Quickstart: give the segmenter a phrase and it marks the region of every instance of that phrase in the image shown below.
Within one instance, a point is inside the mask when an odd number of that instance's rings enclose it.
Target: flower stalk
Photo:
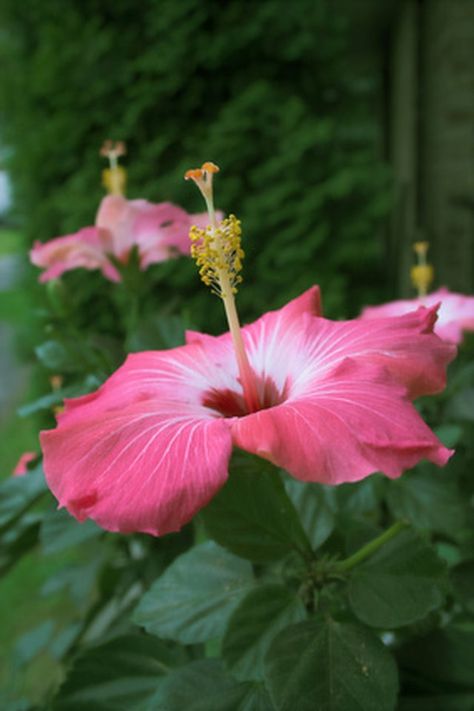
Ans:
[[[242,280],[237,274],[241,267],[241,260],[244,254],[240,246],[240,223],[232,216],[219,225],[216,218],[213,196],[212,181],[213,175],[219,171],[218,165],[206,161],[201,168],[187,171],[184,179],[192,179],[198,187],[206,203],[210,224],[207,230],[192,229],[190,235],[193,245],[193,254],[200,269],[201,278],[218,295],[222,298],[236,357],[240,380],[242,386],[244,400],[249,414],[260,409],[260,400],[254,374],[249,361],[242,336],[240,323],[235,301],[236,285]]]
[[[338,574],[347,572],[375,553],[380,548],[406,528],[408,524],[403,520],[394,524],[380,535],[362,547],[351,556],[335,564],[331,572]]]

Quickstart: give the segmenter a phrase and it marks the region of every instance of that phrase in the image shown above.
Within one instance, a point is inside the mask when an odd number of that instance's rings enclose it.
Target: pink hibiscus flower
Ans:
[[[30,253],[32,263],[46,270],[38,278],[42,282],[57,278],[67,271],[79,268],[91,270],[99,269],[106,278],[116,282],[122,280],[116,262],[126,264],[134,246],[138,249],[140,268],[144,270],[153,263],[159,263],[180,255],[189,255],[190,249],[188,236],[191,225],[202,226],[206,219],[206,214],[189,214],[183,209],[168,202],[155,204],[142,199],[128,200],[122,195],[126,177],[125,170],[116,162],[125,152],[124,144],[107,141],[100,152],[110,159],[110,167],[104,171],[104,182],[110,192],[100,203],[94,226],[84,228],[73,234],[53,239],[45,243],[36,242]]]
[[[369,324],[363,321],[332,322],[321,317],[319,290],[314,287],[278,311],[268,313],[241,330],[234,301],[243,254],[240,244],[240,222],[233,216],[219,222],[212,202],[212,178],[219,168],[209,162],[186,174],[199,185],[208,206],[210,225],[191,229],[192,251],[202,279],[223,301],[231,332],[215,337],[195,332],[187,333],[187,345],[170,350],[132,354],[96,393],[68,401],[55,429],[41,434],[46,480],[57,498],[79,521],[89,517],[108,530],[127,532],[138,531],[159,535],[177,530],[213,497],[226,481],[233,445],[269,460],[299,480],[333,484],[357,481],[379,470],[393,479],[423,458],[443,466],[451,455],[426,425],[410,401],[417,396],[438,392],[445,386],[445,368],[457,350],[432,333],[437,309],[424,309],[396,318],[380,319]]]
[[[451,292],[445,288],[441,288],[431,294],[413,299],[399,300],[376,306],[366,307],[361,314],[360,319],[371,319],[402,315],[421,307],[439,306],[438,313],[438,319],[434,327],[435,333],[444,340],[451,343],[458,344],[462,342],[464,331],[474,331],[474,297]]]
[[[22,476],[28,473],[28,469],[27,465],[38,457],[38,454],[35,452],[24,452],[20,457],[12,473],[13,476]]]
[[[212,498],[226,480],[232,445],[272,461],[300,480],[334,484],[357,481],[378,470],[394,478],[424,458],[442,466],[451,454],[427,427],[409,400],[413,397],[436,392],[444,387],[444,368],[456,351],[431,333],[435,312],[425,309],[397,318],[366,322],[332,322],[317,315],[318,291],[314,288],[278,311],[269,313],[241,330],[261,403],[254,412],[246,406],[230,334],[216,337],[191,332],[187,345],[172,350],[131,354],[123,365],[96,393],[66,402],[65,412],[59,416],[57,429],[41,433],[46,479],[57,499],[78,519],[92,518],[105,529],[124,532],[139,531],[160,535],[178,529]]]
[[[36,242],[30,253],[32,263],[45,270],[40,276],[41,283],[56,278],[68,271],[78,268],[91,270],[100,269],[105,277],[112,281],[121,281],[120,274],[113,261],[117,261],[126,264],[133,247],[137,247],[142,271],[154,263],[162,262],[180,255],[189,255],[189,229],[194,224],[201,225],[206,216],[188,214],[184,209],[167,202],[154,204],[142,199],[130,200],[118,195],[109,195],[102,199],[97,215],[95,226],[83,228],[74,234],[53,239],[45,243]]]

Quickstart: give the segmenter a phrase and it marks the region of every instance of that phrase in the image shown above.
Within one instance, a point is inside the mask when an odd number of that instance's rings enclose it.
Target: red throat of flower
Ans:
[[[204,229],[200,229],[195,226],[191,228],[190,237],[192,244],[191,253],[197,263],[202,281],[217,295],[222,298],[229,327],[233,342],[245,404],[249,412],[256,412],[261,406],[254,373],[250,365],[242,336],[235,300],[238,285],[242,280],[240,274],[244,253],[241,247],[241,234],[240,221],[232,215],[218,223],[216,219],[213,197],[213,177],[219,170],[218,166],[211,162],[205,162],[200,168],[188,170],[184,176],[186,180],[193,180],[203,196],[208,210],[210,224]]]

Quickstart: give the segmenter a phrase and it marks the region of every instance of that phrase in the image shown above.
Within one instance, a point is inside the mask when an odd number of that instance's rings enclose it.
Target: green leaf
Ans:
[[[40,465],[29,471],[26,475],[18,477],[11,477],[0,484],[0,532],[12,524],[39,499],[40,496],[47,491],[41,466]]]
[[[408,474],[396,481],[392,481],[388,489],[387,502],[394,517],[408,520],[416,528],[420,530],[432,530],[449,535],[456,538],[466,523],[466,515],[465,504],[454,480],[449,480],[443,473],[427,471],[421,472],[416,471]]]
[[[300,522],[296,511],[275,468],[264,460],[242,456],[235,459],[229,480],[203,512],[204,522],[209,535],[221,545],[240,556],[255,562],[268,562],[280,559],[289,553],[296,550],[305,556],[311,556],[311,545]]]
[[[82,381],[73,385],[64,387],[47,394],[30,403],[23,405],[16,410],[19,417],[27,417],[35,413],[43,410],[47,410],[58,404],[62,403],[65,398],[71,398],[90,393],[101,385],[101,381],[95,375],[89,375]]]
[[[83,711],[88,708],[97,711],[128,711],[135,708],[155,693],[171,669],[185,661],[186,656],[183,650],[152,637],[136,634],[130,634],[112,640],[82,652],[75,662],[65,682],[61,687],[52,704],[52,711]]]
[[[373,475],[361,481],[354,483],[349,483],[338,486],[335,493],[341,514],[348,514],[352,516],[358,516],[363,515],[378,508],[381,495],[385,485],[385,478],[379,475]]]
[[[38,543],[41,514],[28,512],[23,514],[15,524],[9,527],[0,537],[0,575],[4,576],[10,569]]]
[[[54,634],[54,624],[52,620],[46,620],[34,628],[23,634],[16,641],[13,654],[15,665],[21,666],[28,663],[48,645]]]
[[[293,623],[303,620],[307,614],[302,601],[291,591],[281,585],[275,584],[264,584],[247,594],[234,612],[229,622],[223,642],[222,655],[232,672],[237,678],[246,679],[261,679],[263,675],[263,663],[264,657],[273,639],[280,630]]]
[[[217,660],[200,660],[187,665],[172,673],[164,686],[142,711],[190,711],[274,711],[274,707],[265,688],[261,684],[237,682],[223,670],[221,662]]]
[[[207,541],[177,558],[155,582],[150,589],[142,598],[134,614],[134,622],[145,627],[147,631],[164,638],[171,639],[187,644],[203,642],[216,637],[222,636],[230,616],[242,598],[254,584],[252,569],[249,563],[236,557],[211,541]]]
[[[469,560],[461,563],[454,567],[451,572],[451,580],[455,598],[472,613],[474,614],[474,560]]]
[[[439,693],[431,695],[416,695],[400,698],[397,711],[473,711],[474,707],[474,692],[468,691],[467,692]]]
[[[306,534],[311,542],[313,550],[319,548],[327,539],[334,529],[336,521],[336,508],[334,490],[319,484],[302,482],[287,476],[284,481],[286,490],[294,505]]]
[[[398,685],[396,665],[390,653],[370,630],[358,624],[336,622],[329,618],[316,618],[308,622],[300,623],[286,628],[275,639],[266,657],[265,664],[267,683],[277,711],[351,711],[357,709],[365,711],[391,711],[395,708]]]
[[[437,684],[441,682],[474,688],[474,667],[472,663],[474,644],[474,631],[451,627],[447,628],[434,630],[424,637],[413,640],[402,647],[397,654],[403,668],[421,675]]]
[[[35,353],[39,361],[47,368],[56,371],[63,371],[67,367],[71,360],[71,355],[66,349],[63,344],[58,341],[51,340],[44,342],[35,348]]]
[[[432,548],[408,531],[404,531],[387,543],[365,562],[355,568],[352,574],[349,585],[349,599],[353,610],[360,620],[374,627],[391,628],[409,624],[424,617],[443,602],[443,589],[446,584],[446,566],[437,556]]]
[[[457,420],[457,419],[470,421],[474,421],[474,387],[466,388],[457,394],[450,400],[446,409],[446,416]]]
[[[103,531],[92,520],[87,520],[81,523],[75,520],[65,509],[50,511],[45,517],[42,524],[40,534],[40,540],[42,545],[43,553],[48,554],[59,552],[71,546],[79,544],[103,534]]]

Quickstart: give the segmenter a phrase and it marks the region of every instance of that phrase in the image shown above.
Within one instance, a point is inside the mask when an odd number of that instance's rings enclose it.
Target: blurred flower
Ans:
[[[398,300],[377,306],[366,307],[361,314],[360,319],[372,319],[398,316],[423,307],[439,306],[438,313],[438,320],[434,327],[435,333],[444,340],[451,343],[458,344],[463,340],[463,331],[474,331],[474,296],[470,296],[451,292],[444,287],[428,295],[408,300]]]
[[[27,466],[33,460],[37,459],[38,455],[36,452],[24,452],[20,457],[12,473],[13,476],[21,476],[27,474],[28,469]]]
[[[434,269],[427,261],[427,254],[430,244],[426,241],[419,241],[414,243],[413,248],[417,256],[417,264],[412,267],[410,271],[411,280],[418,292],[418,298],[406,300],[399,300],[376,306],[366,307],[362,312],[360,318],[365,319],[371,319],[402,315],[421,307],[438,307],[438,318],[434,329],[436,334],[445,341],[456,344],[462,343],[463,331],[474,331],[474,297],[450,292],[444,287],[428,295],[428,289],[434,278]]]
[[[57,278],[67,271],[79,268],[91,270],[100,269],[105,277],[112,281],[121,281],[121,276],[117,267],[118,263],[127,264],[132,248],[137,247],[140,263],[140,269],[145,270],[151,264],[164,261],[182,254],[189,255],[190,250],[188,235],[192,224],[202,225],[204,215],[189,215],[185,210],[168,202],[155,204],[142,200],[128,200],[120,195],[108,195],[101,200],[94,227],[86,227],[71,235],[56,238],[44,243],[37,242],[30,253],[32,263],[46,270],[40,276],[41,283]]]
[[[217,337],[194,332],[187,334],[187,345],[170,350],[132,354],[97,392],[67,402],[56,429],[41,434],[46,479],[58,502],[80,520],[90,517],[106,529],[125,532],[140,531],[158,535],[177,530],[213,497],[225,481],[233,445],[274,462],[299,480],[335,484],[358,481],[379,470],[392,479],[424,458],[443,466],[451,455],[424,422],[409,400],[439,391],[445,386],[445,367],[455,354],[455,348],[432,334],[436,309],[422,309],[400,317],[365,321],[333,322],[320,317],[319,290],[314,287],[278,311],[270,312],[241,330],[258,404],[248,406],[230,333]]]

